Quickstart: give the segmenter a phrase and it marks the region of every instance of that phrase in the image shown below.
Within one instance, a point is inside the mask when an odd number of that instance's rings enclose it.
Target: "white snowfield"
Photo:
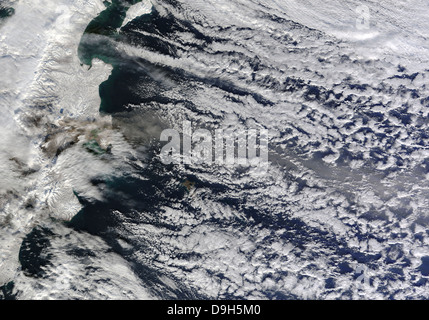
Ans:
[[[123,138],[116,132],[111,130],[111,121],[108,117],[100,118],[98,111],[100,103],[98,86],[110,76],[111,67],[98,60],[93,61],[92,67],[82,66],[77,55],[78,46],[82,35],[90,20],[97,16],[105,7],[102,1],[92,0],[69,1],[25,0],[14,3],[15,13],[0,30],[0,84],[1,136],[0,165],[2,174],[0,180],[0,224],[2,229],[0,236],[0,284],[15,279],[19,271],[18,254],[23,237],[35,226],[51,217],[62,220],[69,220],[82,208],[73,192],[76,188],[91,197],[99,197],[90,189],[89,179],[94,176],[108,174],[113,171],[113,164],[106,164],[78,148],[66,150],[67,156],[61,157],[53,164],[53,155],[42,151],[42,145],[47,150],[54,150],[75,140],[79,146],[86,142],[90,131],[102,129],[101,140],[107,145],[123,144]],[[119,292],[117,298],[133,298]],[[54,137],[50,140],[44,140],[49,133]],[[127,152],[122,146],[114,149]],[[25,209],[28,204],[35,210]],[[114,258],[121,264],[120,258]]]
[[[141,2],[129,10],[123,26],[155,7],[162,13],[167,9],[178,18],[192,23],[205,35],[218,39],[199,52],[184,43],[200,44],[188,33],[177,33],[177,39],[167,40],[181,48],[177,58],[168,57],[143,48],[117,44],[129,56],[144,58],[151,63],[184,70],[201,78],[210,76],[252,91],[272,102],[269,111],[252,97],[226,96],[217,88],[196,86],[186,91],[201,109],[199,115],[181,105],[164,106],[158,112],[174,126],[179,127],[183,118],[202,123],[213,123],[212,115],[221,118],[220,127],[246,130],[250,125],[270,129],[273,162],[267,175],[251,174],[235,179],[227,168],[218,172],[201,172],[201,180],[225,184],[232,192],[224,197],[246,198],[250,207],[302,222],[306,227],[321,230],[329,237],[367,254],[395,260],[407,259],[402,276],[392,280],[385,277],[392,266],[385,263],[367,272],[376,281],[362,291],[351,273],[339,274],[335,262],[339,257],[333,249],[317,242],[296,246],[285,236],[287,230],[272,231],[264,225],[237,230],[232,226],[222,228],[209,222],[215,218],[227,224],[235,219],[245,219],[244,208],[233,209],[216,200],[209,188],[199,188],[191,195],[190,206],[203,214],[195,216],[174,207],[164,207],[164,221],[180,228],[178,232],[149,224],[124,223],[122,230],[136,241],[145,241],[153,246],[153,251],[136,251],[136,259],[150,263],[196,290],[215,298],[235,297],[266,298],[265,293],[283,292],[287,297],[332,299],[341,298],[387,298],[378,288],[396,293],[395,298],[428,297],[428,284],[409,286],[421,277],[417,269],[429,254],[427,226],[429,221],[429,175],[422,169],[429,156],[428,138],[418,134],[428,131],[428,104],[419,101],[429,96],[429,3],[425,1],[283,0],[179,0],[185,10],[176,10],[159,0]],[[103,194],[89,182],[93,177],[115,175],[134,151],[120,132],[112,127],[110,116],[99,116],[99,85],[109,77],[112,67],[94,59],[92,68],[82,66],[77,56],[78,45],[87,24],[105,8],[101,0],[21,0],[14,3],[15,13],[0,29],[0,243],[0,285],[13,280],[22,298],[120,298],[153,298],[124,259],[109,252],[106,244],[98,238],[69,230],[50,219],[69,220],[82,208],[73,191],[93,199],[101,199]],[[42,223],[51,226],[59,236],[51,246],[56,255],[50,278],[39,286],[38,281],[26,277],[19,268],[18,254],[23,237],[35,226]],[[303,88],[309,85],[332,90],[327,100],[338,94],[352,98],[331,109],[303,98],[303,90],[277,91],[276,86],[286,86],[290,78],[302,81]],[[113,160],[106,162],[82,149],[94,130],[99,131],[101,147],[112,145]],[[62,253],[68,242],[98,253],[96,261],[74,261]],[[222,53],[237,52],[246,58],[258,57],[261,67],[252,82],[253,67]],[[91,262],[101,270],[85,278],[81,267]],[[159,74],[172,98],[183,94]],[[395,112],[405,106],[410,117],[408,124],[403,124]],[[346,152],[356,157],[348,163],[339,164],[340,155]],[[368,110],[383,116],[383,122],[361,115]],[[372,165],[374,149],[388,157]],[[326,291],[325,280],[331,277],[336,279],[336,288]],[[176,254],[198,254],[201,259],[185,260]],[[71,286],[89,281],[81,291],[68,290]],[[106,287],[94,280],[102,278],[113,279]],[[315,160],[313,154],[327,151],[327,155]],[[241,190],[242,185],[253,185],[253,191]],[[63,146],[64,150],[56,159],[54,151]],[[355,269],[360,264],[353,260],[349,265]],[[361,234],[374,234],[362,241]],[[166,279],[166,286],[175,287]]]

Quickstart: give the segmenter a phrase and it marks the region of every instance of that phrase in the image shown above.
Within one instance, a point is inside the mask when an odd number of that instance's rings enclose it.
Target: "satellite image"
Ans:
[[[0,0],[0,300],[429,300],[429,1],[423,0],[121,0]]]

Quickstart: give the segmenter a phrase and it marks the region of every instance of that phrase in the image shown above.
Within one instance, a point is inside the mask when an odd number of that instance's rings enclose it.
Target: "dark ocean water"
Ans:
[[[162,19],[156,11],[133,20],[131,27],[120,28],[130,5],[140,2],[136,1],[112,1],[111,5],[89,24],[82,38],[79,53],[82,62],[90,65],[92,59],[97,58],[113,66],[113,71],[108,80],[100,85],[100,95],[101,99],[100,112],[113,116],[113,124],[125,130],[124,126],[134,126],[134,122],[127,124],[123,119],[129,117],[122,112],[128,113],[130,105],[143,105],[147,103],[163,103],[172,101],[162,96],[162,83],[154,79],[151,74],[168,72],[168,76],[175,77],[174,71],[152,65],[147,61],[126,55],[115,46],[116,42],[138,45],[148,48],[157,48],[157,42],[145,36],[138,36],[133,30],[137,28],[149,32],[160,26],[163,32],[167,33],[176,27],[168,23],[168,19]],[[141,218],[141,212],[151,217],[151,224],[162,225],[159,208],[165,205],[182,203],[187,191],[183,183],[186,179],[171,166],[167,167],[157,160],[151,160],[144,170],[132,169],[121,178],[108,181],[94,181],[94,185],[103,186],[105,198],[103,202],[85,203],[85,199],[81,200],[86,206],[70,223],[71,227],[102,237],[111,245],[113,250],[129,261],[133,267],[133,271],[150,287],[157,291],[157,295],[167,298],[187,299],[198,298],[196,299],[208,298],[177,282],[177,289],[172,291],[157,288],[164,288],[163,283],[159,278],[159,272],[133,258],[133,251],[123,250],[116,240],[121,237],[115,230],[120,229],[121,222],[111,213],[116,212],[138,224],[148,222]],[[146,159],[157,159],[155,155],[159,152],[159,144],[151,144],[144,149]],[[132,243],[140,250],[151,250],[150,244]],[[131,138],[137,144],[141,142],[137,134]],[[139,84],[143,85],[143,90],[135,90]]]
[[[3,5],[1,1],[0,3],[0,22],[5,19],[13,15],[14,13],[14,9],[10,7],[4,6]]]

